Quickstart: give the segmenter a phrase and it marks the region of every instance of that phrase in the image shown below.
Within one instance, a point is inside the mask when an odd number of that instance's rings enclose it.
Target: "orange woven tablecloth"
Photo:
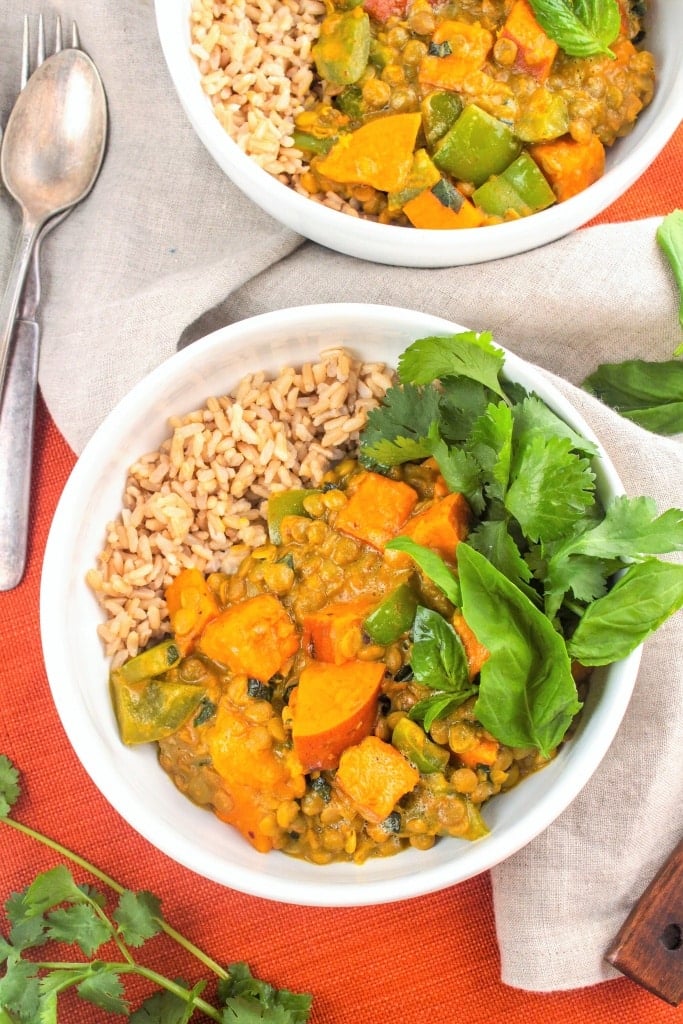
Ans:
[[[26,578],[15,591],[0,595],[0,752],[8,755],[22,772],[23,794],[13,815],[56,838],[132,889],[150,889],[162,899],[166,918],[219,961],[247,960],[255,973],[277,985],[314,994],[313,1024],[452,1024],[459,1019],[472,1024],[550,1022],[569,1024],[683,1023],[683,1007],[672,1008],[624,978],[594,987],[540,995],[512,989],[501,984],[489,882],[486,874],[438,894],[374,908],[320,909],[274,904],[225,889],[172,862],[135,833],[108,804],[89,779],[69,745],[53,705],[42,661],[39,625],[39,586],[43,551],[52,515],[75,459],[41,403],[37,427],[32,533]],[[683,126],[677,132],[650,170],[595,223],[664,215],[679,204],[683,158]],[[37,871],[57,863],[57,855],[0,825],[0,902],[29,882]],[[149,954],[168,976],[202,977],[194,961],[165,937],[156,938]],[[103,1020],[107,1015],[67,996],[61,1006],[60,1021],[82,1024]]]

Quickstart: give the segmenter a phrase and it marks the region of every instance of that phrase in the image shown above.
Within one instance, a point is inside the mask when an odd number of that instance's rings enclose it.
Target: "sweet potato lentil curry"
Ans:
[[[285,491],[272,496],[268,508],[270,542],[252,551],[233,575],[183,569],[166,592],[174,637],[144,652],[111,673],[112,696],[124,742],[158,741],[160,764],[183,793],[238,829],[259,852],[277,849],[319,864],[393,854],[408,845],[427,850],[440,835],[474,839],[487,833],[480,806],[547,762],[534,748],[508,748],[483,729],[473,716],[474,692],[426,728],[410,715],[429,690],[415,681],[410,660],[416,619],[436,616],[455,641],[467,678],[474,680],[488,654],[442,592],[401,552],[384,548],[398,533],[432,549],[452,565],[456,546],[468,533],[471,510],[461,494],[449,493],[433,459],[407,465],[389,477],[365,470],[356,462],[348,459],[329,472],[320,489]]]

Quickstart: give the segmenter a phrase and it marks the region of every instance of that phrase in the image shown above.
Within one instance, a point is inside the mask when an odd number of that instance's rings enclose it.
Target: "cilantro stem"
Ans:
[[[87,860],[48,836],[8,816],[0,816],[0,822],[26,835],[51,849],[85,870],[120,895],[126,891],[125,887]],[[174,928],[161,917],[156,919],[161,930],[221,979],[227,980],[230,976],[228,972],[207,954]],[[0,1016],[0,1024],[4,1023]]]

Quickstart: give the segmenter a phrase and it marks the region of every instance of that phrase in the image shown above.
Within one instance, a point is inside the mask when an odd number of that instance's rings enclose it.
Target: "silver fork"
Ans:
[[[48,232],[63,220],[71,210],[67,209],[46,223],[36,241],[11,340],[11,350],[0,411],[0,591],[7,591],[17,586],[23,577],[25,568],[29,525],[30,493],[39,353],[39,328],[35,318],[40,300],[39,256],[41,243]],[[30,35],[29,17],[25,15],[23,27],[20,91],[24,88],[31,74]],[[38,23],[34,71],[46,58],[45,24],[41,13]],[[61,18],[56,19],[54,53],[64,48]],[[71,33],[71,47],[81,48],[75,21]]]

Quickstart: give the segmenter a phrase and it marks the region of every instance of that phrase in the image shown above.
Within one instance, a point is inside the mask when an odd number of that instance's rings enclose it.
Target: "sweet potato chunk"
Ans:
[[[374,472],[365,472],[359,476],[358,481],[346,504],[339,511],[334,525],[337,530],[369,544],[379,550],[383,550],[386,542],[399,533],[417,502],[417,493],[413,488],[402,482],[392,480]]]
[[[334,181],[347,184],[367,184],[381,191],[394,192],[402,188],[412,167],[414,149],[418,131],[421,125],[421,116],[418,112],[383,116],[367,122],[353,132],[343,134],[317,166],[318,172]]]
[[[452,618],[452,624],[464,647],[467,658],[470,679],[474,678],[481,670],[482,666],[490,656],[489,650],[479,641],[461,613],[456,611]]]
[[[177,646],[182,655],[188,654],[208,622],[219,614],[218,605],[202,573],[196,569],[183,569],[166,589],[165,596],[174,637]]]
[[[549,182],[558,201],[565,201],[588,187],[603,175],[605,166],[605,148],[597,137],[592,135],[586,143],[580,143],[570,138],[564,138],[552,141],[539,143],[531,146],[529,152]]]
[[[403,210],[413,226],[417,228],[443,230],[460,229],[484,225],[486,219],[483,213],[468,199],[463,197],[462,204],[457,211],[450,207],[443,204],[429,188],[404,204]]]
[[[403,534],[410,537],[416,542],[437,552],[445,560],[451,563],[455,563],[455,551],[457,544],[467,536],[470,517],[469,503],[461,493],[451,493],[433,504],[407,521],[402,530]]]
[[[477,22],[469,23],[453,20],[446,20],[439,25],[433,35],[432,40],[434,45],[446,44],[451,48],[451,52],[443,56],[427,55],[422,58],[418,72],[419,81],[421,86],[457,91],[462,88],[465,78],[470,74],[482,68],[493,45],[494,39],[493,34]]]
[[[341,757],[335,780],[337,784],[352,801],[365,819],[377,823],[384,821],[402,797],[413,789],[419,780],[419,772],[396,748],[373,735],[366,738],[360,743],[345,750]]]
[[[303,621],[303,645],[306,650],[311,645],[313,654],[317,660],[338,665],[355,658],[362,644],[362,624],[370,609],[377,604],[376,598],[365,597],[349,602],[334,602],[306,615]]]
[[[384,663],[349,661],[342,665],[313,661],[301,673],[293,704],[293,720],[292,735],[295,751],[305,771],[336,768],[343,751],[370,733],[376,717],[378,696],[385,669]]]
[[[490,768],[497,759],[499,752],[500,746],[497,741],[492,739],[483,738],[471,747],[457,754],[457,756],[465,766],[474,769],[479,765],[485,765]]]
[[[265,682],[280,670],[288,659],[299,648],[299,637],[295,627],[283,605],[273,594],[262,594],[230,606],[208,623],[200,639],[199,649],[210,658],[226,666],[235,674],[243,674]]]
[[[537,21],[532,8],[527,0],[515,0],[499,36],[513,41],[517,47],[517,54],[514,67],[518,70],[528,73],[540,83],[544,83],[547,79],[559,47],[546,33]]]

